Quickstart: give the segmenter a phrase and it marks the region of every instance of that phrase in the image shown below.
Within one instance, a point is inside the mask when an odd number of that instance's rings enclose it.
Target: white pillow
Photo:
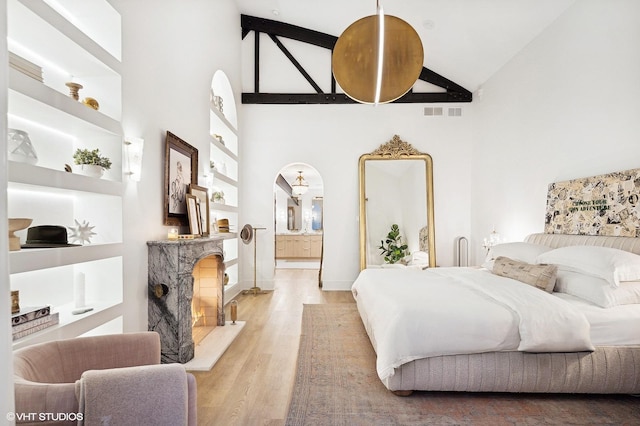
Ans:
[[[554,291],[569,294],[585,300],[604,308],[608,308],[619,305],[634,304],[640,304],[640,281],[630,281],[622,282],[618,288],[613,289],[605,279],[589,275],[582,274],[578,272],[558,270],[557,274],[557,278]]]
[[[537,256],[547,251],[553,250],[552,248],[543,245],[524,242],[510,242],[496,245],[490,248],[486,259],[482,266],[487,269],[492,270],[495,259],[499,257],[505,257],[522,262],[531,264],[535,263]]]
[[[548,251],[539,255],[535,263],[553,264],[557,265],[559,270],[579,272],[605,279],[613,287],[618,287],[621,281],[631,281],[640,280],[640,256],[626,251],[607,247],[593,246],[569,246]]]

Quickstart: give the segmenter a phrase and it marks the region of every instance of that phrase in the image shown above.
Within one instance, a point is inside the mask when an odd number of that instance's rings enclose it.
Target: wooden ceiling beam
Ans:
[[[357,103],[345,94],[336,92],[336,83],[332,73],[330,93],[325,93],[312,79],[309,74],[280,41],[278,37],[287,38],[334,51],[333,50],[338,37],[282,22],[250,16],[242,14],[241,18],[242,34],[242,40],[253,30],[256,35],[254,58],[255,62],[254,67],[254,92],[242,92],[242,103],[247,104],[353,104]],[[260,45],[258,41],[260,33],[266,33],[318,93],[264,93],[259,91],[259,53]],[[393,103],[431,103],[472,102],[472,93],[456,83],[427,68],[423,67],[418,79],[444,89],[444,92],[420,92],[410,91],[400,98]]]

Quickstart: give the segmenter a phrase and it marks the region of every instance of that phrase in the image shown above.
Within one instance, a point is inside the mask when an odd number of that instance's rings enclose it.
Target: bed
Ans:
[[[640,393],[640,238],[551,234],[531,234],[524,242],[496,246],[490,255],[503,269],[488,263],[484,268],[364,269],[353,284],[352,291],[362,320],[377,356],[377,372],[384,385],[398,395],[407,395],[414,391],[518,392],[577,393]],[[553,266],[551,292],[539,288],[541,263]],[[529,276],[534,276],[535,285],[514,278],[511,271],[524,269]]]

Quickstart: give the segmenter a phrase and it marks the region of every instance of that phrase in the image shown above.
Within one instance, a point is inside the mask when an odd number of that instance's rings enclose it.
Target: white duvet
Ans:
[[[569,352],[594,350],[590,337],[590,326],[585,316],[565,301],[521,282],[492,274],[484,269],[454,268],[406,269],[364,269],[352,286],[358,308],[377,355],[377,373],[382,380],[392,376],[396,367],[416,359],[437,356],[515,350],[531,352]]]

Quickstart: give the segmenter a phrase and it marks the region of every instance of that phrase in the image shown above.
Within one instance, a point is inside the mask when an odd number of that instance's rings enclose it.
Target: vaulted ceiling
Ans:
[[[379,0],[386,14],[395,15],[411,24],[419,34],[425,50],[425,67],[451,80],[472,92],[476,90],[577,0]],[[376,13],[376,0],[236,0],[242,14],[274,20],[333,35],[337,37],[355,20]]]

